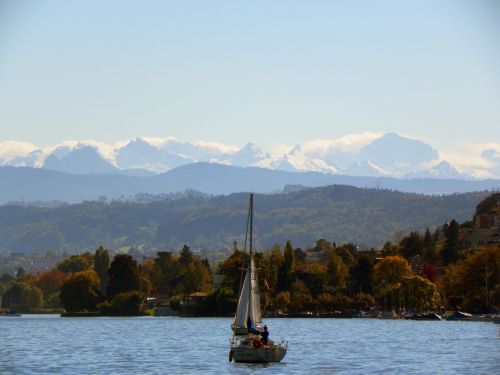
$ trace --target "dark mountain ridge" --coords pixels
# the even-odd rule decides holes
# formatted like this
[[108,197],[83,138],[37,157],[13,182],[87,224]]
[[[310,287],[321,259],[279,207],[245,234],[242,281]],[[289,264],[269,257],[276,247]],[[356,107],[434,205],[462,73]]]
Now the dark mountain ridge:
[[[184,243],[207,252],[230,249],[234,240],[241,241],[244,237],[248,200],[248,193],[239,193],[226,196],[188,196],[178,199],[168,199],[145,204],[126,202],[91,202],[55,207],[41,207],[8,205],[0,206],[0,250],[30,253],[51,250],[74,252],[93,249],[101,244],[114,250],[130,246],[142,246],[153,250],[164,249],[178,250]],[[255,194],[255,221],[256,247],[262,249],[290,239],[295,246],[308,246],[321,237],[339,243],[350,241],[364,247],[379,245],[392,238],[396,231],[403,233],[437,226],[454,218],[460,222],[471,218],[477,205],[488,193],[471,193],[435,196],[336,185],[309,189],[283,194]]]

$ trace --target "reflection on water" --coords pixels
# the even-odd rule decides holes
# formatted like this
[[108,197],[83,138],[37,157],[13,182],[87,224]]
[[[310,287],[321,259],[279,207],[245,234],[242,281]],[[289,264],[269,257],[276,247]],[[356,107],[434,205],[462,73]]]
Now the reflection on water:
[[500,327],[491,323],[431,321],[427,322],[360,319],[267,319],[272,338],[280,342],[282,337],[289,342],[289,349],[283,363],[261,364],[236,364],[228,362],[230,318],[152,318],[61,318],[57,316],[26,315],[19,318],[0,318],[0,374],[188,374],[193,373],[248,374],[365,373],[421,374],[440,373],[500,374]]

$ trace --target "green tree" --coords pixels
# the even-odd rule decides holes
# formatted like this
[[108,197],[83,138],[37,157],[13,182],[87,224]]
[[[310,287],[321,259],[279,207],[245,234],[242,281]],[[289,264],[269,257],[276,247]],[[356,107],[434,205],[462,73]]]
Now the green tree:
[[235,294],[239,294],[240,283],[242,282],[242,268],[246,268],[248,265],[248,254],[242,251],[238,250],[232,253],[229,257],[220,264],[219,268],[218,273],[224,276],[223,282],[223,286],[231,288]]
[[109,300],[112,300],[117,294],[132,291],[139,291],[141,288],[141,280],[137,263],[131,256],[123,254],[118,254],[113,259],[108,270],[109,278],[109,282],[106,295]]
[[212,279],[211,274],[205,263],[198,258],[195,258],[189,263],[182,266],[181,271],[181,280],[184,294],[189,294],[198,291],[203,291],[207,292],[211,290],[212,286]]
[[180,281],[180,265],[174,258],[171,252],[165,251],[157,252],[157,256],[155,259],[151,270],[150,277],[154,289],[161,295],[165,295],[170,296],[178,293],[176,287]]
[[444,234],[446,240],[445,245],[442,251],[442,257],[445,264],[448,264],[457,260],[459,252],[460,230],[459,224],[453,219],[449,224],[445,225],[443,230]]
[[421,254],[423,246],[423,241],[421,235],[416,231],[412,231],[407,237],[403,238],[400,244],[400,251],[403,256],[407,259],[417,255]]
[[282,310],[283,312],[287,312],[290,306],[291,302],[291,297],[290,292],[286,291],[287,292],[281,292],[276,295],[273,305],[275,309]]
[[296,273],[300,280],[305,284],[311,295],[315,298],[320,294],[324,293],[326,287],[328,283],[328,279],[330,275],[328,274],[327,269],[323,264],[316,263],[308,264],[308,265],[298,272]]
[[234,291],[230,288],[224,287],[217,290],[216,295],[216,302],[217,310],[221,313],[232,313],[236,310],[238,295],[234,293]]
[[18,280],[22,280],[26,275],[26,272],[24,268],[20,266],[17,270],[16,272],[16,276]]
[[5,308],[10,308],[11,310],[22,311],[29,311],[41,307],[43,303],[43,295],[40,289],[25,282],[18,281],[14,281],[6,291],[3,296],[2,301],[2,306]]
[[139,291],[135,290],[133,291],[123,292],[118,294],[113,298],[111,302],[112,310],[113,315],[122,316],[138,316],[143,314],[144,310],[144,300],[142,296]]
[[399,291],[399,296],[400,300],[405,301],[405,305],[410,309],[414,309],[422,311],[438,308],[440,300],[436,285],[425,278],[417,275],[412,275],[403,279]]
[[60,296],[61,301],[64,307],[68,312],[87,311],[95,311],[99,295],[99,279],[94,270],[87,270],[86,271],[74,272],[63,285],[61,289]]
[[405,258],[398,256],[388,256],[374,266],[373,278],[375,289],[380,298],[389,298],[393,307],[396,301],[397,290],[400,288],[404,278],[408,277],[412,274],[407,261]]
[[399,245],[393,243],[389,241],[385,243],[382,249],[382,255],[385,257],[390,256],[394,256],[399,254]]
[[293,282],[291,286],[290,297],[290,310],[294,312],[302,312],[310,308],[312,302],[312,298],[311,294],[309,290],[303,281],[299,280]]
[[108,269],[110,264],[109,251],[101,246],[96,249],[94,256],[94,269],[98,276],[100,280],[100,294],[105,296],[109,280]]
[[181,265],[186,265],[192,262],[193,260],[193,255],[191,251],[189,246],[185,245],[184,245],[180,253],[180,257],[179,261]]
[[355,245],[351,244],[344,244],[341,246],[336,248],[335,251],[335,255],[339,256],[342,260],[346,266],[350,267],[354,262],[354,258],[353,254],[356,254],[357,252]]
[[327,270],[328,285],[335,291],[343,289],[346,287],[348,275],[348,269],[344,262],[343,262],[342,258],[336,255],[332,255],[328,261]]
[[74,255],[66,259],[57,265],[57,270],[67,273],[73,273],[83,271],[92,268],[93,260],[93,255],[89,253],[86,253],[78,255]]
[[350,271],[351,281],[351,287],[354,292],[366,293],[369,294],[373,292],[372,284],[373,284],[372,278],[373,268],[373,261],[371,257],[367,255],[361,255],[357,260],[355,264],[351,267]]
[[278,282],[277,280],[278,289],[283,291],[285,290],[289,290],[292,279],[292,275],[295,269],[295,256],[293,248],[291,242],[287,241],[282,258],[278,262],[273,260],[273,264],[280,263],[278,273]]
[[282,253],[280,244],[274,244],[270,251],[266,255],[267,263],[266,261],[266,266],[261,274],[266,280],[269,287],[273,290],[281,291],[286,289],[286,279],[282,273],[284,265],[284,258]]

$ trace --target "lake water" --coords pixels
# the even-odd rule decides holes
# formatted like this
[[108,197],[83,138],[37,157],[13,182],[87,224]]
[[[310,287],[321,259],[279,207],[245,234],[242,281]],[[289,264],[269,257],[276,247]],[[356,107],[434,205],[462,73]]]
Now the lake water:
[[61,318],[57,316],[25,315],[21,317],[0,318],[0,374],[188,374],[195,373],[218,374],[330,374],[334,373],[365,374],[500,374],[500,326],[491,323],[431,321],[427,322],[360,319],[266,319],[273,340],[278,341],[283,336],[289,343],[289,350],[283,362],[264,365],[237,364],[228,362],[228,354],[231,320],[227,318],[178,318],[174,317],[106,318]]

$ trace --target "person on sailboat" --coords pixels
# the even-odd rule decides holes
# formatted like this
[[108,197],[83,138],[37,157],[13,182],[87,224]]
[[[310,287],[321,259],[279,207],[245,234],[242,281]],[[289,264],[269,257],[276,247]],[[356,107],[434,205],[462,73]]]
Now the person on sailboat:
[[265,324],[264,329],[260,334],[262,338],[261,337],[261,342],[265,345],[267,345],[268,341],[269,333],[267,326]]

